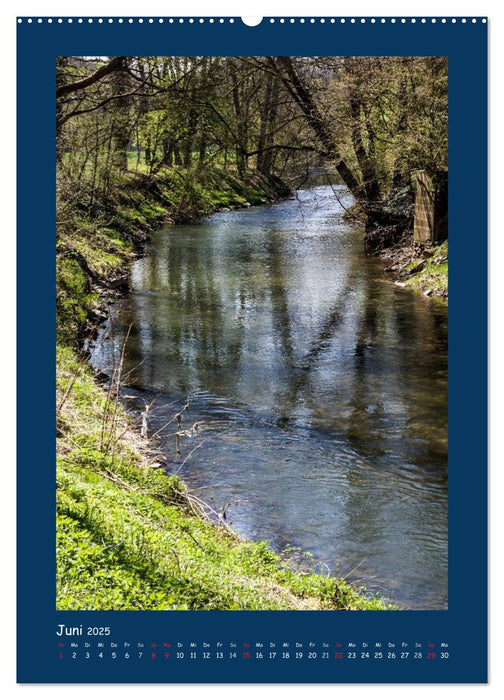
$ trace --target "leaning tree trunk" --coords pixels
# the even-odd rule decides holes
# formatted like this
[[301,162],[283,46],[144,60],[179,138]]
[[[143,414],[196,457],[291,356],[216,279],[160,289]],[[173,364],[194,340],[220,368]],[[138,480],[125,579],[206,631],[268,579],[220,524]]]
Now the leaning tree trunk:
[[[356,173],[344,159],[331,131],[328,121],[321,112],[310,89],[304,82],[302,77],[290,57],[268,57],[269,67],[277,74],[286,89],[300,109],[309,125],[324,149],[323,157],[333,162],[338,173],[357,201],[365,215],[366,242],[372,246],[392,243],[403,232],[406,225],[404,216],[394,214],[389,208],[385,207],[373,156],[369,149],[373,149],[373,136],[370,130],[370,125],[362,111],[362,106],[357,97],[351,107],[353,119],[352,144],[360,171]],[[368,142],[367,151],[363,140]],[[368,134],[364,140],[365,129]]]
[[357,200],[365,203],[365,191],[361,184],[343,158],[336,144],[325,119],[321,113],[309,89],[305,86],[301,77],[294,66],[290,57],[269,57],[270,65],[278,75],[287,90],[304,115],[306,120],[325,149],[324,156],[334,162],[338,173]]

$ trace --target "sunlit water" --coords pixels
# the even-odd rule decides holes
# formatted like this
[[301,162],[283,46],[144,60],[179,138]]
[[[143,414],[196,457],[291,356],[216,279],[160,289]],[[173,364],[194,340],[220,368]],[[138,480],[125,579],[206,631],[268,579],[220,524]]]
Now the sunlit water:
[[342,220],[343,210],[352,203],[342,188],[319,187],[297,193],[299,198],[278,204],[216,214],[196,225],[170,226],[154,234],[144,256],[132,266],[129,295],[114,306],[93,353],[92,364],[109,373],[130,325],[124,372],[127,400],[134,412],[157,397],[149,421],[150,434],[158,431],[189,398],[190,408],[182,428],[201,423],[197,436],[182,438],[180,458],[175,455],[173,423],[161,433],[170,473],[179,473],[205,501],[218,510],[228,503],[227,516],[237,531],[248,538],[268,540],[277,550],[289,545],[311,552],[318,567],[347,577],[409,609],[438,609],[447,607],[447,312],[444,305],[383,281],[382,263],[363,254],[362,236]]

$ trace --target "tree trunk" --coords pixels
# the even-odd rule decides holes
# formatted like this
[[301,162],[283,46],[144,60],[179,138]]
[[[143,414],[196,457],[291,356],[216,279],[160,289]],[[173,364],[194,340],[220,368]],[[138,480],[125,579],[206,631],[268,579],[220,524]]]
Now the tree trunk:
[[279,81],[276,75],[268,74],[267,78],[263,110],[261,114],[260,132],[258,141],[257,170],[263,175],[268,176],[271,174],[274,157],[274,149],[270,148],[274,145],[274,131],[277,117],[278,107]]
[[[128,168],[128,156],[127,151],[130,140],[130,125],[129,120],[130,106],[130,102],[127,97],[117,99],[116,105],[117,115],[114,134],[114,143],[115,149],[114,160],[117,168],[122,172],[126,172]],[[118,72],[113,75],[114,93],[120,95],[128,91],[129,82],[127,73]]]
[[239,86],[239,81],[235,63],[231,59],[230,66],[230,72],[232,83],[232,91],[233,103],[236,120],[236,132],[237,142],[235,146],[236,162],[238,172],[241,177],[244,176],[247,166],[246,154],[247,150],[246,144],[247,140],[247,124],[243,110],[243,106]]
[[281,80],[289,93],[301,110],[312,129],[326,150],[325,156],[334,162],[336,168],[343,181],[358,200],[363,203],[365,202],[365,190],[342,157],[325,120],[308,89],[304,84],[294,66],[290,57],[269,57],[270,64]]

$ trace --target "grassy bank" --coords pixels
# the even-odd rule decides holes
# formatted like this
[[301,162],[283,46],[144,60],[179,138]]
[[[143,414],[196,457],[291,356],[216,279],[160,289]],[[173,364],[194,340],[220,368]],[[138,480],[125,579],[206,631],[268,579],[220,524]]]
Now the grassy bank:
[[151,446],[139,434],[128,415],[116,401],[113,392],[100,386],[79,351],[83,339],[101,319],[104,296],[123,286],[127,266],[150,229],[169,219],[181,222],[222,207],[243,206],[275,196],[268,183],[252,180],[244,183],[216,174],[197,183],[187,174],[174,185],[174,174],[168,173],[149,181],[144,176],[125,174],[108,201],[83,209],[62,203],[59,210],[58,265],[57,432],[57,609],[117,609],[146,610],[169,609],[363,609],[378,610],[389,609],[389,605],[342,581],[316,574],[291,553],[276,554],[264,543],[245,542],[223,524],[216,524],[202,514],[198,500],[176,476],[166,477],[161,470],[153,468]]

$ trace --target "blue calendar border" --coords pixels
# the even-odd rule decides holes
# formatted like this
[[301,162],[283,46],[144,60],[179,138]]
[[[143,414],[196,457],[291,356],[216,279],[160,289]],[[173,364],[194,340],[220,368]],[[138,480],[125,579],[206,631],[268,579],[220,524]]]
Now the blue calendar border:
[[[269,21],[266,17],[259,27],[250,28],[239,20],[179,22],[179,18],[128,23],[88,21],[68,23],[66,16],[61,23],[23,19],[17,26],[17,216],[18,258],[17,267],[18,457],[17,528],[18,682],[32,682],[485,682],[487,677],[487,123],[487,25],[482,18],[432,23],[432,17],[382,22],[364,18],[309,23]],[[449,300],[449,606],[447,611],[353,612],[60,612],[55,610],[55,429],[55,57],[69,55],[437,55],[449,56],[449,220],[450,224]],[[327,665],[235,663],[196,665],[151,663],[90,666],[57,662],[55,630],[58,624],[110,625],[116,639],[217,640],[218,633],[236,641],[279,639],[292,640],[411,640],[448,642],[452,658],[447,662],[384,665],[328,661]],[[471,265],[471,284],[465,281],[465,267]]]

